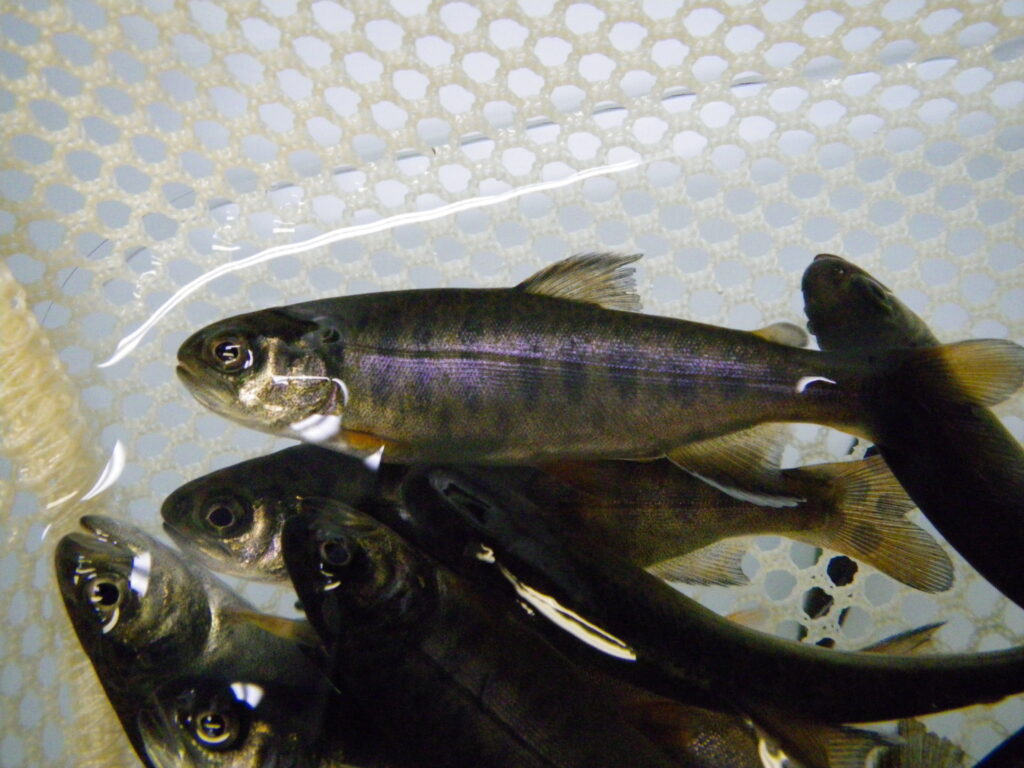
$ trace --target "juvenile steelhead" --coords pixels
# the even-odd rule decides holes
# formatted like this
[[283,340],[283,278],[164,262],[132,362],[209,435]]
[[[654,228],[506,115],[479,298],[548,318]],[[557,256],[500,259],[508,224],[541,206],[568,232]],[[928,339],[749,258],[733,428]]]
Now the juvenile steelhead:
[[618,667],[633,680],[631,668],[657,671],[642,684],[659,684],[651,690],[667,695],[675,684],[687,692],[695,686],[728,698],[747,710],[764,705],[795,715],[832,722],[865,722],[917,716],[982,702],[989,702],[1024,691],[1024,647],[984,653],[921,657],[891,656],[831,650],[788,641],[742,627],[721,617],[652,576],[605,551],[591,553],[551,529],[543,516],[531,513],[529,503],[510,490],[448,469],[427,473],[435,495],[477,532],[490,564],[507,579],[512,589],[538,611],[546,611],[593,647],[627,659]]
[[873,437],[886,432],[891,410],[924,386],[955,402],[999,401],[1017,389],[1024,374],[1024,349],[1006,340],[977,341],[933,349],[868,355],[820,353],[769,342],[752,333],[620,310],[637,306],[628,266],[637,256],[584,255],[556,263],[511,289],[448,289],[397,291],[322,300],[241,315],[210,325],[187,339],[178,352],[178,376],[202,404],[247,426],[360,455],[397,462],[533,463],[565,458],[651,458],[670,455],[678,446],[767,422],[814,422]]
[[[208,764],[240,766],[274,765],[275,749],[285,747],[276,736],[265,735],[257,752],[268,761],[246,763],[245,753],[227,749],[215,721],[193,723],[186,741],[178,741],[168,724],[153,717],[153,690],[182,692],[193,678],[224,677],[230,682],[247,681],[268,690],[284,681],[300,690],[305,732],[317,728],[332,706],[333,695],[316,668],[294,644],[270,635],[250,623],[232,618],[239,611],[252,611],[251,606],[210,575],[185,563],[173,550],[133,526],[106,517],[86,516],[80,521],[87,533],[71,533],[59,541],[55,557],[58,583],[72,625],[135,750],[146,766],[206,765],[208,761],[187,762],[200,754],[204,736],[220,754]],[[332,723],[327,733],[336,734],[343,722]],[[331,749],[337,753],[341,742],[334,742]]]
[[[912,504],[878,457],[863,461],[821,465],[781,471],[782,485],[770,490],[788,495],[791,504],[773,509],[731,497],[664,461],[569,463],[548,466],[546,472],[526,467],[465,467],[460,470],[518,490],[566,536],[595,551],[606,549],[665,578],[696,583],[735,584],[747,581],[739,566],[747,544],[726,538],[767,533],[780,534],[834,549],[871,564],[911,586],[928,591],[946,590],[952,582],[952,566],[946,554],[927,533],[903,517]],[[279,537],[286,518],[301,511],[307,499],[326,498],[363,510],[392,526],[401,515],[410,515],[396,491],[406,471],[402,465],[384,465],[376,474],[355,458],[311,445],[300,445],[222,469],[185,484],[166,498],[161,510],[167,532],[182,547],[215,569],[249,578],[286,579]]]
[[330,679],[386,734],[384,749],[410,755],[431,768],[486,766],[493,768],[595,768],[699,766],[680,762],[625,721],[577,670],[536,636],[451,573],[433,563],[384,526],[354,510],[305,512],[287,521],[283,538],[285,560],[303,607],[328,650]]
[[[979,404],[947,402],[925,387],[918,395],[892,414],[892,423],[912,440],[892,440],[887,432],[876,439],[880,453],[920,509],[951,544],[978,571],[1009,598],[1024,608],[1024,568],[1020,568],[1020,553],[1024,551],[1024,449],[991,411]],[[870,350],[893,346],[938,348],[939,343],[924,322],[867,272],[835,255],[819,255],[804,273],[803,287],[809,326],[823,349]]]

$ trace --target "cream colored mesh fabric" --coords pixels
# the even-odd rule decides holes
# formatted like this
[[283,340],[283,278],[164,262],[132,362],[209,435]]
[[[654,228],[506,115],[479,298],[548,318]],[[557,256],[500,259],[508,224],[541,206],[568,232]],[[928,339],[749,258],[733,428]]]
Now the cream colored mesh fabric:
[[[1000,335],[1024,342],[1023,2],[850,1],[821,5],[800,0],[616,3],[367,1],[115,2],[24,0],[0,11],[0,109],[2,116],[0,375],[0,547],[0,765],[131,765],[128,750],[67,625],[51,573],[52,546],[86,505],[79,503],[119,441],[126,451],[125,472],[88,507],[157,529],[161,497],[191,477],[282,445],[202,411],[173,379],[173,352],[190,330],[226,314],[320,296],[409,287],[510,284],[555,259],[583,250],[643,251],[639,283],[646,310],[744,328],[782,319],[803,322],[799,274],[817,251],[844,254],[877,274],[929,322],[942,339]],[[760,605],[756,619],[767,629],[852,647],[912,625],[943,618],[942,649],[996,648],[1024,640],[1024,616],[961,565],[952,592],[931,597],[913,592],[862,565],[851,585],[836,588],[812,548],[764,538],[751,546],[749,588],[696,591],[721,611]],[[1024,721],[1020,698],[929,719],[976,758]],[[166,314],[119,363],[96,367],[168,298],[206,272],[251,258],[254,264],[199,287]],[[815,461],[846,454],[848,437],[800,426],[786,460]],[[323,235],[337,242],[261,262],[259,253]],[[808,618],[804,595],[818,586],[835,600],[824,616]],[[1024,433],[1024,396],[998,408],[1018,438]],[[261,606],[280,605],[281,593],[248,589]],[[983,526],[984,498],[972,513]]]

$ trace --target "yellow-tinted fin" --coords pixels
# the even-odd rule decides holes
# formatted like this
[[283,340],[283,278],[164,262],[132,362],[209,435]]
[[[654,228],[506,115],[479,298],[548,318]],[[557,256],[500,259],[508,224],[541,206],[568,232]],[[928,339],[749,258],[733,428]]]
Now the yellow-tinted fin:
[[641,304],[636,288],[633,268],[626,266],[642,258],[640,254],[625,255],[610,253],[585,253],[575,255],[545,267],[516,286],[515,290],[561,298],[576,301],[593,303],[609,309],[639,311]]
[[936,622],[916,628],[897,633],[860,649],[863,652],[894,655],[910,655],[928,651],[933,644],[938,630],[945,625],[945,622]]
[[692,552],[657,563],[647,568],[649,573],[665,580],[692,584],[726,586],[738,586],[748,584],[749,580],[741,568],[741,561],[748,548],[748,543],[745,538],[739,537],[719,541]]
[[755,721],[759,735],[769,751],[774,747],[810,766],[820,766],[824,768],[864,768],[873,764],[874,755],[886,749],[896,741],[882,734],[850,727],[825,725],[792,718],[787,715],[779,715],[766,708],[758,708],[750,713]]
[[898,732],[901,742],[888,750],[879,763],[879,768],[962,768],[966,755],[960,748],[951,742],[927,730],[923,724],[914,720],[901,720],[898,724]]
[[768,507],[788,507],[797,505],[805,499],[768,490],[777,484],[783,448],[789,433],[788,425],[770,423],[673,448],[666,456],[678,466],[737,499]]
[[308,621],[300,619],[291,619],[240,609],[233,609],[225,612],[225,619],[230,622],[243,623],[250,623],[275,636],[307,646],[316,647],[320,645],[320,639]]
[[768,622],[770,616],[769,612],[760,606],[756,606],[735,611],[725,615],[726,619],[751,628],[759,628]]
[[822,477],[822,481],[831,482],[834,492],[835,522],[829,526],[804,533],[793,532],[788,535],[804,542],[838,551],[869,564],[907,585],[926,592],[940,592],[949,589],[953,582],[953,568],[949,557],[929,533],[904,517],[913,505],[889,471],[881,457],[875,456],[861,461],[816,465],[799,470]]
[[801,348],[806,347],[809,341],[809,335],[804,329],[790,322],[781,321],[751,332],[754,335],[771,342],[783,345]]
[[964,398],[985,406],[995,405],[1005,400],[1024,384],[1024,348],[1011,341],[992,339],[966,341],[927,349],[916,350],[914,354],[921,355],[913,364],[915,374],[930,378],[945,375],[952,378]]

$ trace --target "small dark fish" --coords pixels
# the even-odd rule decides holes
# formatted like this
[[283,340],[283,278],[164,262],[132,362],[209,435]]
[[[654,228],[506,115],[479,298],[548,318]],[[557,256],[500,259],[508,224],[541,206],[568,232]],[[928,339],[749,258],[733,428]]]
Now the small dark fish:
[[286,521],[283,542],[286,563],[308,617],[322,637],[331,659],[330,678],[387,735],[386,748],[417,756],[421,763],[432,767],[482,765],[494,768],[636,766],[712,765],[698,762],[682,763],[635,728],[574,666],[471,586],[430,561],[381,524],[357,512],[307,512]]
[[[465,467],[464,471],[519,490],[566,535],[591,548],[611,548],[622,557],[665,578],[697,583],[736,584],[746,580],[739,563],[747,545],[721,539],[759,533],[779,533],[819,546],[827,546],[867,562],[914,587],[930,591],[946,590],[953,580],[950,559],[928,534],[903,518],[911,504],[880,458],[780,471],[781,482],[770,490],[792,498],[791,506],[770,508],[738,500],[665,462],[603,462],[550,464],[544,472],[524,467]],[[300,445],[214,472],[183,485],[166,499],[161,510],[167,531],[182,548],[197,555],[212,568],[245,577],[275,580],[287,578],[280,549],[280,534],[285,518],[302,510],[305,499],[331,499],[364,510],[392,527],[405,511],[396,490],[406,470],[402,465],[383,465],[376,474],[356,458],[310,445]]]
[[1018,388],[1024,376],[1024,348],[1001,340],[974,341],[935,349],[876,353],[821,353],[770,342],[756,334],[622,310],[637,306],[629,265],[639,257],[590,254],[553,264],[514,288],[410,290],[327,299],[241,315],[214,323],[189,337],[179,349],[177,375],[196,398],[211,409],[244,425],[380,461],[524,464],[566,459],[639,459],[669,456],[685,445],[769,422],[814,422],[874,438],[911,439],[890,427],[890,413],[920,389],[964,405],[1002,400]]
[[452,510],[477,531],[487,557],[521,597],[537,610],[546,610],[569,630],[610,656],[619,655],[628,662],[617,666],[629,677],[634,669],[655,670],[656,692],[667,694],[676,683],[689,696],[694,686],[718,693],[755,712],[759,703],[800,716],[831,722],[864,722],[911,717],[982,702],[990,702],[1024,690],[1024,649],[933,657],[892,656],[829,650],[787,641],[736,625],[700,605],[647,573],[603,550],[597,557],[546,528],[546,520],[509,489],[483,486],[478,478],[461,477],[454,470],[434,470],[429,483]]
[[[339,705],[330,687],[297,645],[270,635],[236,616],[253,608],[207,573],[184,562],[174,551],[133,526],[105,517],[85,516],[80,523],[88,533],[71,533],[59,541],[55,557],[58,582],[70,620],[135,750],[146,766],[213,765],[249,766],[270,765],[295,749],[284,742],[297,738],[290,729],[301,721],[301,742],[321,725]],[[242,697],[254,706],[246,716],[277,727],[276,734],[263,730],[231,743],[217,742],[218,719],[185,722],[163,719],[157,714],[201,681],[211,679],[254,686],[240,688]],[[289,690],[292,721],[275,721],[282,689]],[[323,749],[326,754],[340,757],[342,744],[331,736]],[[256,706],[257,688],[269,696],[262,711]],[[330,735],[339,732],[338,723],[320,729]],[[253,755],[260,755],[262,762],[252,762]]]
[[[917,395],[892,412],[892,422],[914,440],[890,440],[886,434],[876,438],[879,451],[912,499],[950,544],[978,571],[1009,598],[1024,608],[1024,570],[1019,563],[1020,552],[1024,551],[1024,449],[992,412],[979,403],[953,403],[936,396],[930,388],[919,388]],[[894,346],[940,348],[927,326],[883,285],[862,269],[836,256],[819,255],[804,273],[803,288],[809,324],[823,349],[870,350]]]

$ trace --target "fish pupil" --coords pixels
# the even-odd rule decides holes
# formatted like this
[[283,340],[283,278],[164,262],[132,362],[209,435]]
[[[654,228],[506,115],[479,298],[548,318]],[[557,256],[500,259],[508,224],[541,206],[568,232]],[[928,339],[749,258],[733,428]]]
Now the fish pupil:
[[215,355],[221,362],[227,365],[237,362],[241,355],[241,346],[235,342],[225,341],[217,345],[215,349]]
[[92,603],[99,606],[108,607],[116,605],[120,598],[120,591],[116,585],[110,582],[104,581],[100,581],[93,584],[90,594],[90,599]]
[[330,539],[320,544],[320,555],[323,561],[328,564],[337,567],[342,567],[348,564],[352,558],[352,552],[343,540],[337,539]]
[[234,520],[234,516],[230,509],[224,506],[216,506],[208,512],[207,519],[211,525],[219,529],[225,528],[231,525]]
[[227,719],[220,713],[208,711],[200,714],[198,718],[197,733],[200,739],[212,744],[218,744],[222,743],[228,739],[230,735],[230,728]]

